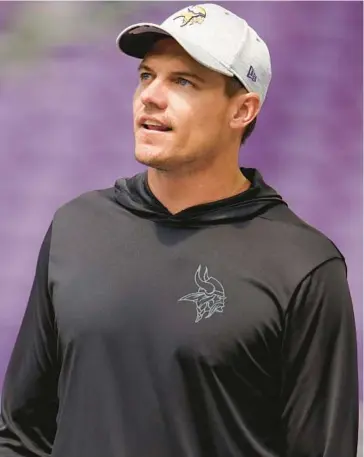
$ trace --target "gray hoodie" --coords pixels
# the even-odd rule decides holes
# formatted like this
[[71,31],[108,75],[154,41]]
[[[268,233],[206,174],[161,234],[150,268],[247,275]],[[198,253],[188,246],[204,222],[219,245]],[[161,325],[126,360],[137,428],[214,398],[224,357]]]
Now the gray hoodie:
[[241,169],[253,184],[249,190],[235,197],[193,207],[173,215],[155,198],[148,187],[145,173],[117,181],[114,187],[83,194],[57,210],[41,247],[32,290],[7,372],[2,397],[2,425],[0,429],[0,457],[355,457],[358,431],[358,379],[355,323],[343,256],[329,239],[297,217],[277,193],[265,183],[256,169]]

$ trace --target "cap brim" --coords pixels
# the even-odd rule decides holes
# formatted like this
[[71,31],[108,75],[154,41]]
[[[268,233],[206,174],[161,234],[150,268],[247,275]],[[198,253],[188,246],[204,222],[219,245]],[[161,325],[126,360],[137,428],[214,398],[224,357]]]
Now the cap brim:
[[210,69],[231,77],[235,74],[226,66],[215,58],[196,43],[192,43],[182,37],[178,36],[176,33],[172,33],[160,26],[152,23],[139,23],[128,27],[119,34],[116,40],[117,45],[122,52],[130,56],[142,59],[152,48],[156,42],[163,38],[170,37],[177,41],[192,58],[204,66]]

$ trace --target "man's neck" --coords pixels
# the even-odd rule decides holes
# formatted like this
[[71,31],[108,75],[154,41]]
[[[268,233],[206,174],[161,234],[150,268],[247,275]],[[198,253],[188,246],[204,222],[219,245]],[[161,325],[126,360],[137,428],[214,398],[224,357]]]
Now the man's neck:
[[203,170],[197,172],[182,174],[157,170],[149,167],[147,174],[149,187],[156,198],[173,214],[175,214],[183,210],[197,205],[216,201],[231,197],[243,192],[249,188],[251,184],[238,167],[236,167],[232,170],[224,170],[223,172],[213,173],[209,170]]

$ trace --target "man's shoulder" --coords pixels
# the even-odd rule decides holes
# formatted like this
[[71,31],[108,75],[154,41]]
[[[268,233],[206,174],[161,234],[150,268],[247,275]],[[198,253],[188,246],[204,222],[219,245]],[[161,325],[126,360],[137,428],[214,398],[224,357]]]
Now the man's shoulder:
[[108,188],[95,189],[86,191],[67,201],[58,207],[55,213],[56,216],[62,216],[68,213],[73,213],[74,211],[87,210],[87,209],[101,207],[109,202],[114,202],[114,187],[106,187]]
[[300,217],[288,207],[284,205],[279,205],[260,217],[267,222],[270,235],[270,241],[275,246],[275,250],[282,252],[285,258],[290,258],[293,264],[295,260],[297,264],[306,265],[307,269],[312,269],[329,260],[336,258],[342,259],[345,263],[345,257],[338,247],[330,237]]
[[108,215],[112,215],[115,211],[114,187],[90,190],[82,193],[61,205],[57,208],[53,216],[52,225],[52,232],[71,232],[75,229],[82,229],[94,227],[98,227],[103,220],[109,220]]

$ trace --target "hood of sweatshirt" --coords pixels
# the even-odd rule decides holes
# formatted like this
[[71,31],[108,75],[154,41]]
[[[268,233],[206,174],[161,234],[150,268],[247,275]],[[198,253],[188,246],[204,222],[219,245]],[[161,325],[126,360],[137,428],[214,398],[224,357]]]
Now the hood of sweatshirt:
[[255,168],[241,168],[242,172],[251,183],[251,188],[237,195],[217,201],[197,205],[173,214],[154,196],[148,185],[146,171],[129,178],[121,178],[116,181],[114,188],[116,201],[128,211],[142,218],[170,225],[185,227],[200,227],[208,225],[220,224],[250,220],[262,214],[274,206],[286,204],[280,195],[271,187],[265,183],[260,173]]

